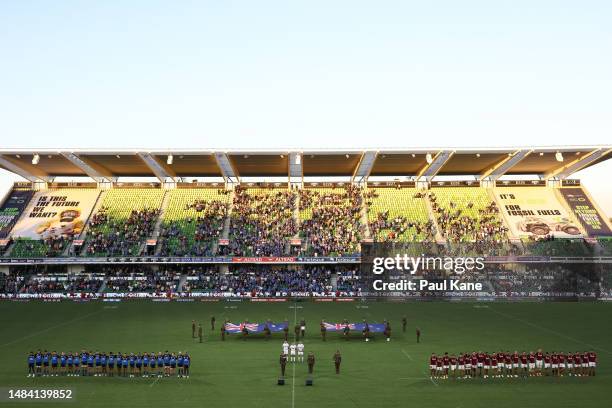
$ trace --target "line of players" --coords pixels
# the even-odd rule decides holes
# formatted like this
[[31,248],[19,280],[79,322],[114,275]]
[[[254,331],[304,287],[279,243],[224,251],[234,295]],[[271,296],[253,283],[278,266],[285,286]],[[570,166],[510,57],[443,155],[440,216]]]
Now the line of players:
[[111,377],[115,376],[122,377],[165,377],[176,376],[180,378],[189,378],[191,359],[188,353],[155,352],[135,353],[111,353],[82,351],[81,353],[65,352],[58,353],[39,350],[37,353],[30,352],[27,358],[28,370],[28,377],[47,376],[94,376]]
[[282,352],[286,357],[287,355],[290,362],[304,362],[304,344],[301,342],[289,344],[288,340],[282,343]]
[[452,378],[456,379],[477,378],[510,378],[542,376],[594,376],[597,363],[597,355],[594,351],[569,353],[555,352],[544,352],[540,349],[536,352],[500,352],[490,354],[483,352],[462,353],[457,356],[446,353],[439,355],[432,353],[429,363],[431,379],[442,379]]

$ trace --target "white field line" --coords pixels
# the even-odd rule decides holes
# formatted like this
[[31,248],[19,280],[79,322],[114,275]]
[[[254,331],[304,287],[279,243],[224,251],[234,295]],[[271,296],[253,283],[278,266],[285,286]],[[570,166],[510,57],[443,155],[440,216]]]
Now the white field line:
[[514,320],[535,328],[554,334],[558,336],[572,341],[578,344],[581,344],[597,350],[612,354],[612,352],[610,351],[585,342],[575,338],[568,336],[564,334],[528,321],[499,311],[492,308],[488,308],[495,313],[508,319]]
[[85,319],[91,316],[100,313],[105,309],[100,309],[97,311],[93,312],[80,316],[68,321],[65,321],[56,325],[47,328],[30,334],[14,340],[0,345],[2,347],[8,346],[19,342],[39,335],[50,331],[63,326]]

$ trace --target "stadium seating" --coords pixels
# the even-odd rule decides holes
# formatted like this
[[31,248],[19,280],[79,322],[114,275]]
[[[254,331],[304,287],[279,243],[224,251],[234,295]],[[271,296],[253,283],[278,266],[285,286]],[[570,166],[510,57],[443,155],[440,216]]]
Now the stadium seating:
[[87,235],[87,256],[121,256],[138,255],[142,244],[152,232],[159,213],[165,190],[158,189],[116,188],[108,191],[105,196],[102,206],[90,221],[90,229]]
[[412,242],[417,241],[432,240],[434,237],[433,226],[430,221],[426,205],[418,190],[414,188],[396,188],[387,187],[383,188],[372,188],[368,189],[366,200],[368,211],[369,228],[373,239],[378,242],[391,241],[408,241]]
[[443,187],[431,189],[428,195],[437,218],[437,223],[443,234],[450,242],[492,241],[499,242],[506,239],[507,228],[503,224],[497,206],[484,188],[476,187]]
[[203,188],[201,189],[177,189],[169,191],[170,197],[163,216],[162,232],[160,238],[160,255],[165,256],[171,255],[178,256],[209,256],[213,254],[214,247],[223,230],[224,224],[227,214],[229,202],[229,195],[227,191],[214,189]]
[[359,252],[362,235],[361,220],[362,196],[360,187],[348,186],[344,188],[308,188],[300,191],[300,216],[301,222],[300,235],[306,242],[305,253],[323,256],[330,255],[334,256],[346,254],[353,254]]
[[298,232],[294,218],[295,200],[294,192],[281,188],[245,188],[237,187],[234,193],[233,206],[229,236],[229,244],[224,250],[226,254],[241,256],[279,256],[288,253],[288,239],[294,236]]

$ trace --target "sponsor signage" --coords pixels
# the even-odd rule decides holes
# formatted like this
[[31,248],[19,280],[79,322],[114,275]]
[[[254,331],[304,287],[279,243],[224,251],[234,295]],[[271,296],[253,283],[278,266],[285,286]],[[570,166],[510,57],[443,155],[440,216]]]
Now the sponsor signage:
[[77,236],[84,229],[84,224],[92,210],[99,193],[97,190],[73,190],[66,189],[36,193],[32,199],[33,206],[19,219],[12,232],[12,236],[34,239],[41,239],[54,238],[62,236]]
[[563,238],[577,238],[582,236],[579,226],[574,223],[566,209],[559,201],[553,190],[547,187],[515,188],[509,187],[505,188],[495,188],[494,193],[500,209],[507,220],[513,236],[530,236],[537,239],[552,236]]
[[24,211],[33,195],[33,191],[25,191],[13,190],[5,201],[0,209],[0,238],[6,238],[14,225]]
[[581,188],[576,187],[561,188],[562,195],[569,206],[589,236],[612,236],[612,232],[589,198]]

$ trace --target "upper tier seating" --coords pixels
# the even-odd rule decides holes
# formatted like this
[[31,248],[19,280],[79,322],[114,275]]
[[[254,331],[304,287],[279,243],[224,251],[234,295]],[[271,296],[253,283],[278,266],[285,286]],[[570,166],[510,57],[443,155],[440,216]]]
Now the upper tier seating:
[[373,239],[377,242],[395,241],[400,242],[409,242],[433,240],[435,236],[433,224],[430,220],[424,199],[416,188],[398,188],[387,187],[383,188],[369,188],[366,195],[366,201],[368,208],[368,214],[369,228]]
[[488,241],[499,242],[506,239],[507,229],[503,224],[497,205],[489,196],[485,188],[475,187],[443,187],[441,188],[432,188],[428,194],[437,218],[438,225],[445,237],[451,242],[476,242]]
[[161,245],[160,256],[208,256],[213,255],[213,250],[222,232],[227,215],[229,203],[229,191],[203,188],[201,189],[177,189],[169,191],[170,197],[163,218],[162,231],[159,245]]
[[90,229],[87,235],[87,256],[134,256],[139,255],[141,246],[153,230],[157,219],[164,194],[164,189],[113,188],[107,192],[101,207],[97,213],[93,215],[90,224]]
[[301,222],[300,234],[306,241],[307,253],[322,256],[333,256],[345,254],[353,254],[359,252],[362,235],[360,219],[361,218],[362,198],[361,189],[354,186],[348,186],[344,188],[309,188],[300,190],[300,216]]
[[297,229],[293,214],[295,206],[295,193],[284,188],[248,188],[236,187],[234,194],[233,206],[229,238],[229,245],[223,249],[225,254],[240,256],[280,256],[288,253],[288,244],[287,240],[297,233]]

